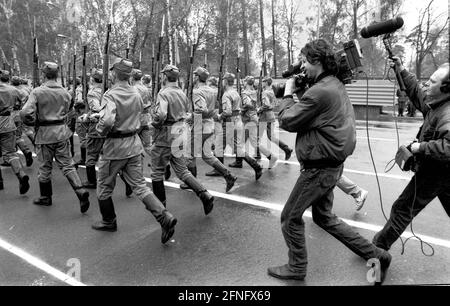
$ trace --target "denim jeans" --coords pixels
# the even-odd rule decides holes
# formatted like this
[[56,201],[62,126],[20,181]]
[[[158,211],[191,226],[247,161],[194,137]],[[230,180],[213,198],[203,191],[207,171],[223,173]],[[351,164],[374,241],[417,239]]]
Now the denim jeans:
[[448,216],[450,216],[450,165],[445,167],[422,165],[422,166],[406,187],[398,199],[394,203],[392,207],[390,217],[383,229],[374,236],[374,243],[381,248],[388,250],[392,245],[401,235],[414,218],[433,200],[438,197]]
[[307,263],[307,252],[305,240],[305,226],[302,216],[307,208],[312,207],[312,211],[313,221],[319,226],[341,242],[355,253],[366,260],[373,258],[378,258],[382,251],[374,245],[357,233],[349,226],[332,213],[334,195],[333,190],[343,171],[343,166],[335,168],[315,169],[303,169],[299,178],[282,212],[281,219],[282,232],[285,240],[288,247],[289,267],[292,271],[299,273],[306,273]]

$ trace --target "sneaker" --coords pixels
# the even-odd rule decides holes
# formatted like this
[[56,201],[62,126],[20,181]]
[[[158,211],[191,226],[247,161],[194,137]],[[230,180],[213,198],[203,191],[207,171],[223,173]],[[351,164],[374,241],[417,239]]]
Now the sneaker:
[[276,278],[286,280],[296,280],[301,281],[305,279],[306,275],[306,273],[299,273],[291,271],[287,264],[286,265],[268,268],[268,275],[269,275]]
[[359,211],[361,210],[364,205],[368,195],[368,191],[363,189],[359,192],[359,194],[355,199],[356,210]]

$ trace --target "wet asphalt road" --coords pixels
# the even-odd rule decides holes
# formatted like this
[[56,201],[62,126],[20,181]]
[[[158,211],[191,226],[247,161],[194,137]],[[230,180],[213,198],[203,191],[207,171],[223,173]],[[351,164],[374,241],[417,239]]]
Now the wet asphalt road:
[[[54,171],[53,188],[53,207],[36,207],[30,203],[38,194],[37,163],[25,171],[31,176],[31,189],[27,196],[18,196],[17,182],[10,169],[3,168],[6,190],[0,192],[0,238],[64,273],[70,270],[69,259],[76,259],[80,262],[81,282],[88,285],[264,285],[295,285],[368,285],[366,263],[313,223],[310,217],[305,217],[309,265],[306,281],[280,281],[267,276],[266,267],[287,263],[287,251],[279,224],[280,212],[299,174],[299,168],[294,155],[288,163],[280,162],[276,168],[265,172],[261,180],[255,183],[253,172],[246,164],[243,169],[232,170],[239,178],[235,187],[230,194],[235,196],[232,201],[224,193],[225,186],[223,178],[208,178],[203,175],[211,169],[202,161],[198,161],[199,177],[208,189],[218,193],[213,213],[205,218],[201,203],[193,193],[176,189],[179,179],[172,177],[167,191],[169,208],[179,220],[173,241],[164,246],[160,244],[160,226],[136,198],[126,199],[123,184],[118,180],[114,199],[118,221],[119,231],[115,233],[102,233],[91,230],[90,225],[100,217],[95,192],[91,191],[92,207],[86,215],[80,215],[76,197],[59,170]],[[405,253],[401,256],[402,246],[398,241],[392,249],[393,261],[385,284],[396,285],[423,284],[450,284],[450,268],[448,264],[450,257],[450,222],[438,200],[429,205],[412,224],[416,233],[439,239],[443,244],[432,244],[435,255],[429,258],[422,254],[419,242],[413,240],[408,242]],[[335,190],[334,212],[341,218],[360,222],[364,225],[355,229],[370,240],[375,233],[370,227],[384,225],[377,185],[369,152],[363,124],[358,126],[358,144],[354,155],[347,161],[345,174],[370,192],[365,207],[356,213],[353,199],[339,190]],[[402,173],[396,166],[389,174],[384,174],[385,165],[394,157],[397,148],[396,131],[389,122],[371,125],[370,134],[375,163],[379,172],[384,209],[388,215],[391,206],[408,182],[409,173]],[[0,285],[65,285],[62,281],[28,263],[5,249],[0,248]],[[400,143],[406,143],[415,137],[419,124],[400,125]],[[281,138],[293,146],[296,136],[282,131]],[[256,206],[262,204],[272,204],[272,209]],[[80,168],[81,177],[85,177],[85,170]],[[226,158],[226,165],[232,162],[233,158]],[[149,169],[145,168],[145,176],[149,177]],[[425,246],[425,253],[431,250]]]

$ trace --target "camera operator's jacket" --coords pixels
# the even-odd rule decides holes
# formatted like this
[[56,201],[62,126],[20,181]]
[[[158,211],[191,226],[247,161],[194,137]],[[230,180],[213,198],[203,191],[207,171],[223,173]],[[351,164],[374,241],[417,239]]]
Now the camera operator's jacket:
[[426,160],[431,160],[439,162],[450,163],[450,94],[442,94],[440,98],[432,100],[427,97],[422,86],[417,82],[416,77],[405,70],[402,70],[401,74],[405,84],[407,94],[413,104],[423,113],[424,119],[424,123],[418,136],[420,144],[419,155]]
[[297,132],[296,149],[297,157],[302,166],[306,168],[317,168],[336,167],[344,163],[347,157],[353,153],[356,145],[356,140],[355,117],[353,107],[350,101],[344,84],[335,77],[328,74],[322,74],[318,78],[315,84],[306,91],[303,96],[299,96],[299,102],[295,102],[292,97],[285,97],[281,103],[281,110],[279,114],[280,127],[289,132]]

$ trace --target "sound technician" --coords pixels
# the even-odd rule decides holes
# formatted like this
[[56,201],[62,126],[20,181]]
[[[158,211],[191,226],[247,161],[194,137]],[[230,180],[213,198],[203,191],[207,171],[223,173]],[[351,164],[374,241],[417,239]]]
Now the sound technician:
[[418,141],[408,146],[415,159],[416,174],[393,205],[390,217],[383,229],[373,237],[373,243],[379,247],[388,250],[411,222],[432,200],[437,197],[450,217],[450,94],[441,89],[443,82],[449,80],[449,64],[447,63],[438,68],[424,85],[420,84],[414,75],[405,70],[401,63],[399,58],[393,57],[393,63],[400,72],[406,87],[406,92],[411,102],[423,113],[424,123],[417,137]]

